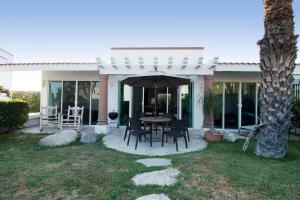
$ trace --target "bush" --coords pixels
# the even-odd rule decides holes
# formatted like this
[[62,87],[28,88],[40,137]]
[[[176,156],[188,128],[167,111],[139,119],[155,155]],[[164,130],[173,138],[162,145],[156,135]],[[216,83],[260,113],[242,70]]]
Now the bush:
[[296,128],[300,128],[300,99],[296,98],[293,99],[292,115],[291,122],[292,122],[292,126]]
[[40,92],[30,91],[13,91],[12,94],[12,99],[17,99],[22,100],[28,102],[29,106],[29,112],[40,112]]
[[9,131],[13,129],[17,128],[21,126],[28,120],[29,106],[27,102],[20,100],[13,100],[11,101],[0,101],[0,131]]

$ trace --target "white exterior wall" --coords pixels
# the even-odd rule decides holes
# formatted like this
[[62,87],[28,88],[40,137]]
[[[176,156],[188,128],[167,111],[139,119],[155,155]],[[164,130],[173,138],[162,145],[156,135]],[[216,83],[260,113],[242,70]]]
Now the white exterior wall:
[[119,96],[118,97],[119,91],[119,81],[120,81],[126,78],[125,76],[121,75],[109,75],[108,78],[108,113],[114,110],[117,112],[119,112],[118,106]]
[[71,71],[65,72],[67,71],[62,72],[58,72],[53,71],[49,72],[42,72],[41,94],[41,105],[43,106],[47,106],[48,104],[48,93],[49,81],[62,81],[60,80],[69,81],[99,81],[99,75],[98,71],[93,72],[87,71],[76,71],[78,72]]
[[[13,72],[0,72],[0,86],[2,86],[6,89],[12,90],[12,84]],[[0,64],[11,63],[13,60],[13,55],[6,51],[0,48]]]
[[195,76],[191,77],[187,77],[190,78],[193,82],[194,83],[193,86],[194,89],[193,94],[193,127],[194,129],[198,129],[202,128],[203,124],[203,120],[204,116],[203,113],[202,100],[204,93],[204,77],[202,76]]
[[13,76],[13,72],[0,72],[0,86],[2,86],[6,89],[11,90],[12,88],[12,82]]

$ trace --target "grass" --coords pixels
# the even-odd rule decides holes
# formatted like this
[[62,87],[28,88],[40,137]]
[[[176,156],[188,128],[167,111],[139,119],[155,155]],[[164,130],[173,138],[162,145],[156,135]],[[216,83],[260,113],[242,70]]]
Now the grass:
[[135,162],[138,159],[146,157],[127,154],[108,149],[99,141],[94,144],[82,144],[78,142],[66,147],[54,148],[45,148],[38,146],[38,142],[44,135],[12,134],[0,140],[0,199],[99,199],[103,200],[110,199],[131,200],[143,195],[154,193],[165,193],[172,199],[178,199],[182,200],[189,199],[300,199],[300,143],[290,142],[288,155],[282,160],[265,159],[253,155],[254,143],[250,147],[249,153],[241,153],[242,140],[232,144],[226,142],[216,143],[209,143],[208,148],[202,151],[182,155],[166,156],[172,159],[173,166],[181,171],[178,181],[175,185],[162,187],[154,186],[146,186],[140,187],[134,186],[130,179],[136,174],[162,168],[147,168]]

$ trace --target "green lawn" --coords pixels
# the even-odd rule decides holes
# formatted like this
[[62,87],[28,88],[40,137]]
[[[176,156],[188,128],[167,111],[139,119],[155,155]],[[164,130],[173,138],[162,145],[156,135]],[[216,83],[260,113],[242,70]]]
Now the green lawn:
[[289,147],[289,152],[286,158],[282,160],[270,160],[257,157],[253,154],[254,143],[247,154],[241,152],[242,141],[235,143],[209,143],[208,148],[203,151],[183,155],[167,156],[172,159],[173,166],[181,171],[178,181],[174,186],[168,186],[162,187],[152,186],[135,187],[130,180],[135,174],[161,168],[147,168],[134,161],[145,157],[126,154],[108,149],[100,141],[95,144],[82,144],[78,142],[70,146],[52,149],[38,146],[38,142],[42,135],[11,134],[7,137],[0,139],[0,199],[110,199],[131,200],[143,195],[154,193],[165,193],[172,199],[280,199],[300,199],[300,143],[290,142]]

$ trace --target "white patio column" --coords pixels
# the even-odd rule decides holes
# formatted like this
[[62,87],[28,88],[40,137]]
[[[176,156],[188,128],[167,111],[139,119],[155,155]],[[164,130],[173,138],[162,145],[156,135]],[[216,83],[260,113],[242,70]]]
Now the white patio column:
[[107,113],[108,107],[108,75],[106,74],[100,74],[99,77],[99,82],[100,80],[99,87],[99,103],[98,118],[98,122],[96,126],[95,127],[95,132],[99,134],[102,133],[102,134],[106,134],[110,132],[110,128],[108,122],[108,111]]

